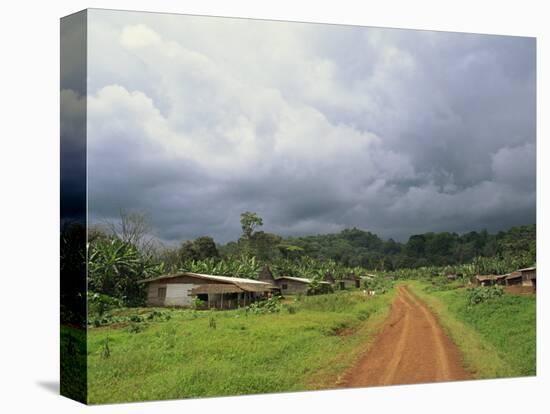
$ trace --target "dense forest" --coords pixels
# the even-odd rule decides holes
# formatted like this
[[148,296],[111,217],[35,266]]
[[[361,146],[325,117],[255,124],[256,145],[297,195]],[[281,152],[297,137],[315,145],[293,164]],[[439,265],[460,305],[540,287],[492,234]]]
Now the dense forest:
[[285,239],[281,245],[285,246],[297,246],[306,255],[320,259],[331,259],[350,267],[361,266],[369,269],[392,270],[403,268],[415,268],[429,266],[442,266],[468,263],[477,257],[500,257],[512,254],[524,253],[532,255],[534,261],[536,234],[536,225],[527,225],[512,228],[495,234],[490,234],[485,230],[479,232],[473,231],[462,234],[444,232],[436,233],[432,232],[410,236],[406,243],[400,243],[391,239],[383,240],[375,234],[355,228],[344,230],[340,233]]
[[[200,260],[209,257],[228,257],[243,253],[250,253],[263,261],[270,261],[282,258],[296,258],[305,256],[320,260],[332,260],[344,266],[388,271],[404,268],[415,268],[429,266],[442,266],[468,263],[477,257],[502,257],[507,255],[528,254],[535,262],[536,225],[517,226],[491,235],[485,229],[479,232],[473,231],[462,234],[444,232],[436,233],[432,232],[410,236],[407,242],[401,243],[392,239],[384,240],[371,232],[355,228],[343,230],[339,233],[286,238],[270,233],[254,230],[264,223],[255,213],[242,213],[247,221],[243,226],[243,235],[238,241],[216,246],[213,239],[209,237],[201,237],[193,241],[185,241],[179,250],[179,258],[183,260],[190,259]],[[250,222],[254,224],[251,230]]]

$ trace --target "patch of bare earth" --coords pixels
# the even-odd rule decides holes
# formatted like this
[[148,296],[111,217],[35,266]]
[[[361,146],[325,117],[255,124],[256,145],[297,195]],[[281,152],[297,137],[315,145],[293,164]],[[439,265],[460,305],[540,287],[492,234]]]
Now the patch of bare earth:
[[416,297],[404,286],[400,286],[389,317],[385,326],[378,335],[367,354],[342,378],[340,385],[346,387],[356,387],[422,383],[461,380],[471,378],[470,374],[464,369],[460,352],[456,346],[444,332],[433,313]]

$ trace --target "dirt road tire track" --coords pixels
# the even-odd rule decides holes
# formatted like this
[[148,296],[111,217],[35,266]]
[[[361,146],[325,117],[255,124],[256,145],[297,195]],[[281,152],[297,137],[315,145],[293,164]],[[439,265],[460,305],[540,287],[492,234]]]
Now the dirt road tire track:
[[343,382],[346,387],[355,387],[421,383],[460,380],[471,378],[463,366],[460,352],[456,346],[443,331],[436,318],[423,302],[416,297],[404,286],[398,286],[398,295],[393,304],[388,321],[382,329],[369,351],[345,377]]

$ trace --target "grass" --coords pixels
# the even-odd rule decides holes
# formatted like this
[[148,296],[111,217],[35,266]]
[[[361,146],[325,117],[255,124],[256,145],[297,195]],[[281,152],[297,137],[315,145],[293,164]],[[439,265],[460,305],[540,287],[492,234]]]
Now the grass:
[[[280,313],[266,314],[250,314],[243,310],[215,311],[170,310],[171,320],[143,322],[138,330],[133,325],[90,329],[88,339],[88,402],[93,403],[104,403],[292,391],[332,387],[337,386],[338,376],[354,363],[386,316],[393,297],[394,291],[384,295],[366,298],[359,292],[346,292],[302,298],[294,303],[285,305]],[[144,313],[138,309],[133,312]]]
[[493,378],[523,376],[536,375],[536,296],[519,296],[507,294],[472,306],[468,301],[468,291],[464,288],[457,288],[446,290],[435,289],[423,283],[415,281],[408,284],[412,291],[427,303],[438,316],[441,323],[452,339],[462,351],[466,368],[477,378]]

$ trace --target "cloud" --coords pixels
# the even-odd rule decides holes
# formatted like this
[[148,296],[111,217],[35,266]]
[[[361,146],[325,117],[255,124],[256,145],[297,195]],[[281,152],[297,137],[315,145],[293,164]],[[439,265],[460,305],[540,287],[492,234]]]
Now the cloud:
[[92,10],[90,17],[89,53],[88,144],[90,211],[92,219],[116,217],[120,208],[149,209],[158,236],[171,242],[209,234],[222,242],[239,237],[239,213],[246,210],[257,211],[264,219],[266,230],[288,235],[337,231],[352,225],[400,239],[417,232],[450,230],[457,231],[486,228],[494,230],[535,220],[534,42],[530,39],[489,36],[302,24]]
[[160,36],[154,31],[145,25],[141,24],[130,26],[125,26],[121,33],[120,40],[121,44],[125,47],[130,49],[143,47],[152,46],[159,44],[161,40]]

